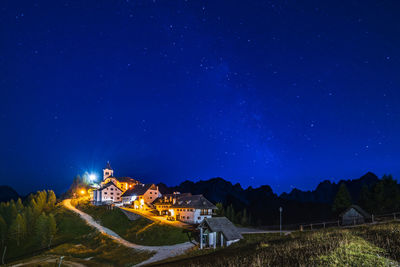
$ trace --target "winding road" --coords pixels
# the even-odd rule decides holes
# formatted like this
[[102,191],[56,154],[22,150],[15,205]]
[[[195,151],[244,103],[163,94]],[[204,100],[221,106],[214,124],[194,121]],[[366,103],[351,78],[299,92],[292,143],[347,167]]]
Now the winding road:
[[105,235],[111,238],[117,242],[127,247],[132,248],[139,250],[143,250],[147,251],[156,252],[151,258],[134,266],[142,266],[151,263],[159,261],[167,258],[177,256],[186,253],[184,252],[195,245],[190,242],[167,246],[145,246],[132,243],[126,240],[121,237],[116,233],[108,228],[105,227],[98,223],[89,215],[75,208],[71,203],[71,199],[67,199],[63,201],[63,205],[68,209],[80,215],[81,218],[86,221],[87,224],[95,228],[100,232]]

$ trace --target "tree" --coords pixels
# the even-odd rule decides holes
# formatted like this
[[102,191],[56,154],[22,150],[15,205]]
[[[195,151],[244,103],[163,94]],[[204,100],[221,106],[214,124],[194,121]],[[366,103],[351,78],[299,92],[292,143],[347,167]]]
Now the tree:
[[243,226],[249,225],[248,224],[247,210],[245,209],[244,208],[240,224]]
[[3,247],[7,237],[7,226],[6,222],[0,214],[0,237],[1,245],[0,247]]
[[217,203],[216,205],[217,209],[216,214],[218,216],[224,216],[224,208],[222,203]]
[[352,203],[351,197],[349,193],[345,184],[343,182],[340,186],[333,203],[332,208],[333,212],[335,213],[339,213],[343,211],[351,205]]
[[11,223],[9,234],[11,239],[15,241],[18,247],[25,236],[26,232],[26,222],[24,218],[21,214],[18,214],[12,224]]
[[52,211],[54,208],[57,200],[54,191],[50,190],[48,190],[47,193],[47,211]]
[[49,234],[48,219],[47,215],[44,213],[42,213],[39,217],[36,222],[36,240],[41,246],[45,246],[47,245],[49,240],[48,241]]
[[358,205],[366,210],[370,212],[373,210],[373,204],[372,195],[367,185],[365,184],[364,184],[361,189],[358,202]]
[[21,198],[18,198],[16,205],[17,212],[19,212],[19,213],[23,211],[24,207],[22,203],[22,202]]
[[235,219],[236,215],[234,210],[232,204],[228,206],[227,209],[226,213],[226,217],[233,222],[234,220],[235,222]]
[[48,217],[48,242],[48,247],[52,246],[51,245],[51,243],[55,236],[57,231],[57,226],[55,218],[52,213]]

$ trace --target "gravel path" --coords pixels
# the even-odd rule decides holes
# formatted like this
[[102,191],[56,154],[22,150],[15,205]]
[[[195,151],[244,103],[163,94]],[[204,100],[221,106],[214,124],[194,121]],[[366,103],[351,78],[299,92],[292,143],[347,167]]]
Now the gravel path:
[[194,246],[194,244],[190,242],[167,246],[145,246],[132,243],[122,238],[118,234],[111,230],[103,226],[98,223],[89,215],[75,208],[71,203],[71,199],[67,199],[62,202],[66,208],[80,215],[80,217],[86,221],[86,223],[95,228],[103,234],[111,238],[117,242],[127,247],[136,249],[150,251],[157,253],[147,260],[134,266],[140,266],[175,256],[185,253],[185,251]]

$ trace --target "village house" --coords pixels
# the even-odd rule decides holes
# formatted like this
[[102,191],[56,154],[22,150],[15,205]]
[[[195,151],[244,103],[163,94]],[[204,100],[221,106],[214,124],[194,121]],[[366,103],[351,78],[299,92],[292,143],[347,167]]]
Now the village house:
[[160,197],[153,202],[153,207],[154,205],[159,215],[163,215],[170,216],[174,213],[172,206],[179,199],[186,196],[191,196],[191,193],[185,193],[175,192],[171,194],[165,194]]
[[133,204],[134,209],[140,209],[144,210],[153,209],[151,205],[155,200],[161,196],[161,194],[158,189],[158,188],[159,187],[154,184],[140,184],[136,186],[127,190],[122,196],[122,203],[125,205],[131,205]]
[[241,239],[243,239],[243,237],[233,223],[225,217],[215,217],[211,218],[205,218],[204,220],[197,228],[200,232],[200,249],[207,247],[215,248],[218,246],[222,247],[231,245],[233,243],[237,242]]
[[93,198],[92,200],[95,205],[107,204],[111,204],[115,202],[120,202],[123,191],[123,190],[116,185],[111,181],[106,184],[103,184],[99,189],[95,190],[93,190]]
[[166,195],[156,200],[154,204],[153,204],[160,215],[166,215],[172,217],[176,220],[191,224],[197,224],[202,222],[206,218],[211,218],[213,214],[213,210],[218,208],[209,201],[202,195],[192,195],[188,193],[183,194],[175,193],[174,194]]
[[371,220],[371,215],[369,214],[360,207],[356,205],[352,205],[342,213],[341,212],[340,217],[342,221],[342,225],[349,225],[362,224],[366,222]]

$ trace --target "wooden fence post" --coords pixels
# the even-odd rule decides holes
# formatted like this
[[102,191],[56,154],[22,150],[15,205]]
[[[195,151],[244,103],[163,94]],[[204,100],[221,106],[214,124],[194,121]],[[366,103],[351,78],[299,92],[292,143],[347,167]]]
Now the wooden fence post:
[[323,224],[323,228],[325,229],[325,221]]
[[394,219],[395,221],[396,219],[396,213],[393,213]]
[[313,230],[312,226],[314,225],[310,224],[311,230]]
[[303,225],[300,225],[300,231],[303,231]]
[[340,221],[339,220],[337,221],[338,227],[340,227]]
[[372,213],[372,223],[374,223],[374,215]]

